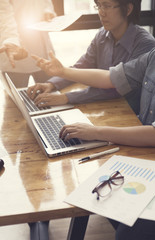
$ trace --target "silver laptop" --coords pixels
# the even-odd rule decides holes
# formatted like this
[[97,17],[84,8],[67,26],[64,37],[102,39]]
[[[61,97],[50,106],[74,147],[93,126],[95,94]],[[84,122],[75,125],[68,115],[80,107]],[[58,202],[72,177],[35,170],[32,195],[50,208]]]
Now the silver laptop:
[[[43,107],[41,108],[37,107],[33,101],[34,100],[31,100],[27,94],[27,88],[20,88],[16,90],[20,91],[19,92],[21,96],[24,101],[30,115],[32,116],[46,113],[59,111],[67,109],[73,108],[74,106],[70,104],[68,104],[56,106]],[[53,92],[56,94],[60,94],[60,92],[58,91]]]
[[78,139],[72,139],[65,142],[59,138],[59,133],[63,125],[77,123],[75,122],[87,123],[92,124],[86,116],[78,109],[71,109],[63,111],[45,114],[43,114],[36,116],[30,116],[28,111],[22,98],[18,91],[7,74],[6,75],[7,81],[10,86],[12,93],[16,101],[16,103],[23,115],[32,131],[38,142],[41,147],[48,157],[52,157],[70,153],[84,150],[97,147],[108,145],[108,142],[100,141],[82,141]]
[[[46,113],[59,111],[67,109],[73,108],[74,106],[70,104],[61,105],[57,106],[44,107],[40,108],[36,106],[34,102],[31,100],[27,94],[27,89],[29,88],[17,88],[17,90],[20,94],[27,108],[30,115],[33,116]],[[5,75],[1,71],[0,73],[0,79],[3,85],[3,86],[9,95],[12,99],[14,102],[15,100],[11,90],[10,89],[10,85],[9,87],[8,81]],[[60,92],[58,91],[53,92],[56,94],[60,94]]]

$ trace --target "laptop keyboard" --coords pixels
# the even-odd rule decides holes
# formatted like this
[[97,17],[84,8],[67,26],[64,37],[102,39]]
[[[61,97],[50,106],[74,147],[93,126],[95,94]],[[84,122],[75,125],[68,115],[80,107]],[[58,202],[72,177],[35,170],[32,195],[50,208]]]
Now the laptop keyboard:
[[32,100],[28,97],[27,92],[26,90],[20,90],[19,92],[23,100],[24,101],[27,108],[29,112],[33,112],[43,110],[48,109],[51,107],[46,107],[38,108]]
[[79,140],[80,139],[74,138],[64,142],[63,140],[59,138],[59,135],[60,131],[65,124],[63,120],[61,119],[59,115],[54,115],[56,116],[49,116],[42,118],[34,119],[37,124],[41,130],[41,131],[45,137],[52,148],[53,150],[60,149],[83,143]]

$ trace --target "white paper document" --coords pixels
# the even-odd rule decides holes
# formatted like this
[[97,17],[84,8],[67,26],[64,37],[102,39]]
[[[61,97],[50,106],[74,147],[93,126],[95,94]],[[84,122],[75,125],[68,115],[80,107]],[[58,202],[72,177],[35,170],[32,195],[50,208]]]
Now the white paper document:
[[151,220],[155,221],[155,197],[154,197],[144,210],[140,216],[140,218]]
[[[66,202],[70,204],[84,209],[102,216],[110,218],[131,226],[134,224],[137,219],[141,214],[145,208],[155,196],[155,161],[145,160],[137,158],[133,158],[122,156],[114,155],[105,163],[90,177],[84,182],[65,199],[65,203]],[[124,183],[117,189],[112,183],[112,190],[111,195],[106,198],[100,198],[98,201],[97,198],[96,193],[92,194],[92,191],[100,181],[106,177],[111,175],[114,171],[119,171],[124,177]]]
[[31,25],[27,27],[34,30],[43,31],[52,32],[52,31],[54,32],[61,31],[65,29],[75,22],[76,20],[80,18],[81,14],[77,13],[76,15],[74,12],[74,14],[59,16],[54,18],[50,21],[44,21],[36,23],[32,25]]

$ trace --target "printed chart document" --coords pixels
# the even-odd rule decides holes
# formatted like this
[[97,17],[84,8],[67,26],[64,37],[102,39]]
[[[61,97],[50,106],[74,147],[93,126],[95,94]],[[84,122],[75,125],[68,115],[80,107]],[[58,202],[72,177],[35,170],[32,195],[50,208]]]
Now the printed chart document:
[[147,220],[151,220],[155,221],[155,197],[154,197],[144,210],[140,216],[140,218],[147,219]]
[[70,26],[81,17],[81,14],[77,13],[78,14],[73,13],[75,14],[71,14],[59,16],[54,18],[50,21],[44,21],[36,23],[30,26],[27,27],[30,28],[34,30],[43,31],[52,32],[61,31],[65,29]]
[[[110,218],[131,226],[134,224],[137,219],[141,214],[145,208],[155,196],[155,161],[145,160],[137,158],[133,158],[122,156],[114,155],[104,164],[90,177],[85,181],[66,198],[65,201],[70,204],[84,209],[102,216]],[[124,177],[124,184],[117,188],[112,185],[112,189],[111,195],[106,198],[101,198],[97,201],[96,193],[92,194],[92,191],[97,184],[115,171],[119,171]]]

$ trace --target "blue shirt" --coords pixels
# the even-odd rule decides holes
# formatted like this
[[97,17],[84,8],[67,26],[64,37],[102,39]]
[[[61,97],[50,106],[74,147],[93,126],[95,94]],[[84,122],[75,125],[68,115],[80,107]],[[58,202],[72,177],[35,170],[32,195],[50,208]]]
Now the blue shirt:
[[[137,25],[129,24],[128,29],[120,40],[115,44],[112,36],[110,32],[105,31],[103,27],[99,29],[99,32],[98,32],[88,48],[86,53],[78,60],[74,67],[79,68],[90,68],[105,69],[109,69],[109,67],[114,66],[122,62],[126,62],[136,58],[142,54],[147,52],[151,50],[155,45],[155,40],[152,35],[148,33],[145,29]],[[74,104],[79,103],[83,103],[99,100],[103,100],[108,99],[115,98],[120,96],[116,90],[112,89],[105,90],[96,88],[89,87],[83,90],[70,92],[66,93],[70,103]],[[73,83],[58,77],[52,77],[49,81],[53,83],[58,90],[66,87]],[[129,99],[134,99],[133,96],[128,96]]]
[[125,64],[121,63],[118,66],[110,68],[110,77],[113,84],[121,95],[124,96],[130,92],[137,90],[135,89],[140,89],[141,91],[141,97],[139,101],[139,103],[135,101],[135,105],[140,103],[139,120],[145,125],[151,125],[155,126],[155,47],[152,51],[143,55],[137,59],[132,61]]

